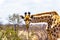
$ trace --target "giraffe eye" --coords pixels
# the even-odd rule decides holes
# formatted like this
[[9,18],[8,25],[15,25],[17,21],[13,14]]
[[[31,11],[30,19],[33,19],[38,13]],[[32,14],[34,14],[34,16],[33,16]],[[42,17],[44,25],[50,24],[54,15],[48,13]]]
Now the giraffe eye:
[[52,20],[53,22],[53,19]]

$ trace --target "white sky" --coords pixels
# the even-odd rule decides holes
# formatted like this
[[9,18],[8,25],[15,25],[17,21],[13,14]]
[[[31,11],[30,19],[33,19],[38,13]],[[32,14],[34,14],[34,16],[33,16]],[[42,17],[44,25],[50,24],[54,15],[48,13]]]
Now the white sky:
[[[60,16],[59,12],[60,13],[59,9],[60,11],[60,0],[0,0],[0,17],[1,21],[4,21],[2,22],[7,23],[7,18],[9,14],[17,13],[23,15],[25,11],[26,12],[30,11],[32,15],[33,14],[44,12],[51,11],[56,11]],[[2,18],[2,19],[1,20],[1,18]]]

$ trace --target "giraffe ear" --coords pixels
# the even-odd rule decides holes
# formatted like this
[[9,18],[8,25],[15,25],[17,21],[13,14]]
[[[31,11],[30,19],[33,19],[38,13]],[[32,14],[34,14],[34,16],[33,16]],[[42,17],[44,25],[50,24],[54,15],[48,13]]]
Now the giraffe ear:
[[23,16],[19,16],[23,19],[25,18]]
[[33,15],[31,15],[31,18],[33,18]]

